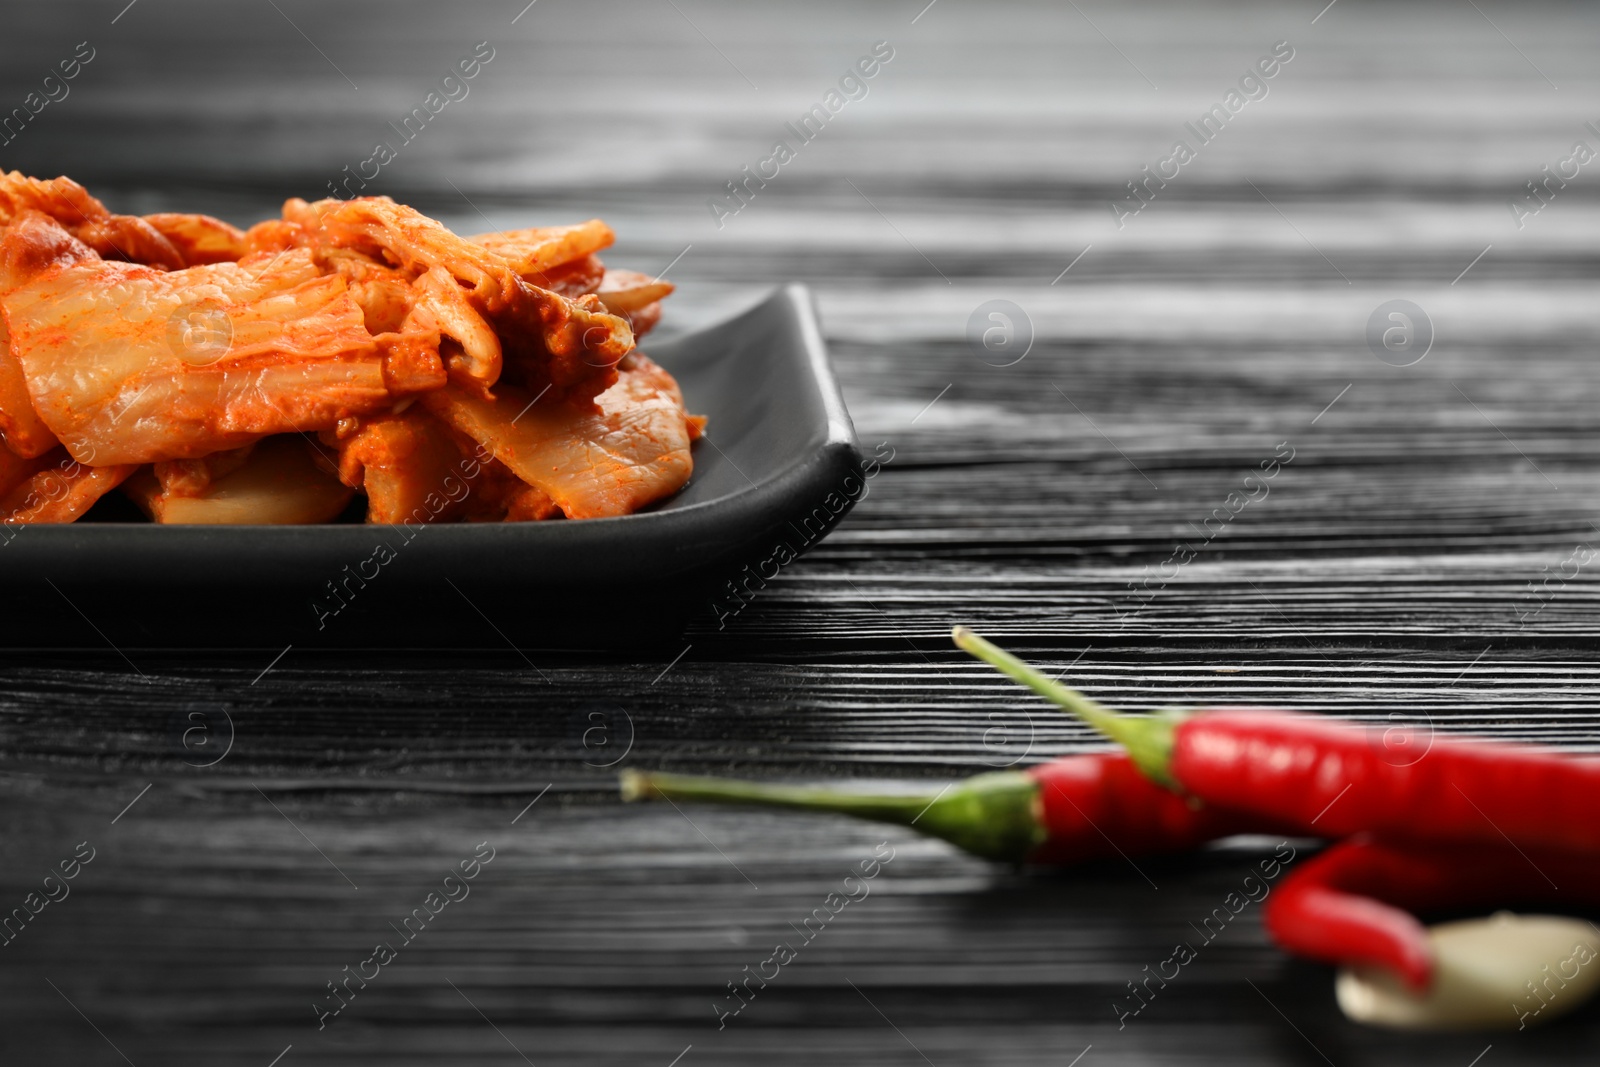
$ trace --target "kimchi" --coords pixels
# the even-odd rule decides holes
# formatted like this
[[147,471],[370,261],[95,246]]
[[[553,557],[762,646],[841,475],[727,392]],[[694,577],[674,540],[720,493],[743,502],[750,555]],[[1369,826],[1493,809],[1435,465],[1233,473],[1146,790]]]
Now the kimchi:
[[637,350],[637,339],[655,325],[672,284],[637,272],[608,269],[598,256],[615,238],[602,220],[461,237],[436,220],[384,197],[286,202],[281,216],[245,229],[199,214],[117,215],[71,179],[38,180],[13,173],[0,178],[0,523],[71,522],[107,493],[121,492],[155,523],[272,524],[365,520],[386,524],[608,517],[629,514],[678,492],[688,480],[703,419],[689,415],[672,375]]

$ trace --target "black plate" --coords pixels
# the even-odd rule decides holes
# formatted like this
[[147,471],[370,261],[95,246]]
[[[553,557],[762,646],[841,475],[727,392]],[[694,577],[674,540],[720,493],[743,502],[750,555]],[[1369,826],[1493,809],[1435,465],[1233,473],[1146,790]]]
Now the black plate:
[[709,417],[708,434],[694,445],[694,474],[683,492],[644,512],[620,518],[522,523],[436,525],[413,530],[361,525],[210,527],[95,521],[20,529],[0,550],[0,584],[29,608],[3,613],[10,643],[155,646],[394,645],[403,647],[560,645],[605,648],[674,636],[696,611],[714,622],[720,610],[716,594],[728,581],[765,571],[809,547],[848,510],[863,487],[860,452],[804,286],[792,285],[730,320],[644,348],[678,378],[690,410]]

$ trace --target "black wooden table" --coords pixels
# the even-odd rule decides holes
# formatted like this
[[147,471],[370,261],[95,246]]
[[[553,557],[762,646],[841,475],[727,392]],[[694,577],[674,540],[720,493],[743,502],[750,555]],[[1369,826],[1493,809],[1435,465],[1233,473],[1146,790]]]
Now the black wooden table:
[[[1336,1012],[1328,970],[1286,960],[1247,911],[1125,1027],[1112,1006],[1252,868],[1251,847],[1047,876],[998,869],[906,832],[827,818],[616,803],[614,773],[629,765],[777,777],[943,780],[1096,746],[1087,733],[949,647],[948,627],[964,621],[1127,708],[1217,700],[1279,703],[1387,723],[1594,747],[1600,735],[1596,523],[1597,162],[1530,192],[1582,142],[1599,149],[1595,8],[1527,3],[1115,5],[1104,0],[1002,7],[951,0],[749,8],[697,0],[444,4],[99,0],[6,7],[0,42],[0,110],[17,106],[85,42],[94,58],[0,148],[5,167],[79,177],[119,210],[204,209],[246,224],[356,168],[481,40],[494,56],[372,182],[468,231],[604,215],[622,236],[611,262],[669,274],[681,286],[664,329],[685,330],[790,279],[811,284],[864,447],[887,461],[849,520],[722,627],[710,605],[678,643],[593,657],[511,646],[463,608],[476,649],[156,648],[138,640],[141,603],[81,619],[35,575],[8,575],[9,610],[77,628],[77,646],[5,653],[0,692],[0,908],[20,907],[59,861],[93,853],[76,880],[0,949],[0,1060],[7,1064],[699,1064],[1590,1063],[1599,1032],[1592,1009],[1545,1031],[1421,1039],[1358,1029]],[[881,41],[892,53],[808,142],[787,131]],[[874,851],[893,853],[869,892],[807,941],[798,927]],[[782,137],[800,147],[737,213],[708,206]],[[729,991],[784,940],[799,954],[734,1016]],[[1411,344],[1368,344],[1369,321],[1392,299],[1413,303]],[[426,911],[449,871],[478,857],[469,897]],[[329,995],[383,941],[396,951],[364,989]],[[1225,99],[1279,41],[1281,61]]]

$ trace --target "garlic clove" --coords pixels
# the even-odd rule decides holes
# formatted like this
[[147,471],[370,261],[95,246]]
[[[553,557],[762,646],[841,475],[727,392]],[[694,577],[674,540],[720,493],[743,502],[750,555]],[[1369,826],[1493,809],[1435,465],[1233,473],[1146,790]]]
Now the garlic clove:
[[1489,917],[1431,926],[1428,937],[1436,959],[1435,979],[1429,991],[1418,994],[1385,969],[1361,967],[1339,970],[1335,986],[1337,1001],[1349,1019],[1370,1025],[1409,1030],[1465,1030],[1520,1029],[1546,1023],[1583,1005],[1600,987],[1600,931],[1588,922],[1569,918],[1501,912]]

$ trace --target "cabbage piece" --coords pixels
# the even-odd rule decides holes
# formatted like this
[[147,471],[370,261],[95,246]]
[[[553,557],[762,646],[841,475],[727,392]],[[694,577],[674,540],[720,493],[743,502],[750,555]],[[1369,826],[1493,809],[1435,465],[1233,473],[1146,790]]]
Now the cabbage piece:
[[626,318],[636,339],[645,335],[658,324],[662,313],[661,300],[673,292],[676,286],[663,280],[637,272],[624,270],[606,270],[596,294],[607,310]]
[[163,236],[178,250],[186,267],[212,263],[237,261],[246,254],[245,233],[226,222],[207,215],[179,213],[159,213],[142,216],[144,220]]
[[273,436],[258,443],[241,465],[213,480],[198,495],[181,495],[165,491],[158,477],[148,468],[142,469],[124,485],[124,492],[157,524],[231,525],[236,524],[275,525],[324,523],[341,514],[354,492],[320,467],[311,450],[313,445],[298,434]]
[[353,249],[386,259],[416,277],[440,267],[469,291],[472,304],[498,336],[508,362],[516,362],[518,382],[537,390],[548,384],[556,396],[588,400],[614,383],[616,364],[633,349],[633,336],[627,319],[608,313],[593,294],[570,299],[528,282],[496,251],[458,236],[437,221],[386,198],[359,198],[346,201],[290,202],[285,205],[285,221],[308,229],[313,247],[322,253],[332,249]]
[[239,448],[213,453],[203,457],[159,462],[152,465],[152,472],[159,483],[163,493],[174,496],[199,496],[204,494],[213,482],[227,475],[245,464],[255,447],[253,443]]
[[0,497],[0,524],[8,525],[70,523],[80,517],[102,496],[119,485],[138,468],[132,464],[92,466],[75,461],[64,449],[56,449],[42,457],[27,462],[34,465],[33,473]]
[[39,417],[80,462],[99,464],[140,463],[197,457],[240,446],[268,434],[333,427],[339,418],[390,405],[383,349],[375,343],[342,277],[321,275],[305,250],[165,272],[108,261],[53,269],[2,299],[16,355]]
[[9,494],[39,471],[49,465],[50,460],[44,456],[24,458],[6,449],[0,449],[0,497]]
[[[97,255],[49,216],[30,209],[14,215],[9,224],[0,229],[0,298],[54,267],[98,260]],[[9,331],[0,315],[0,436],[9,450],[23,457],[38,457],[56,446],[57,440],[35,412],[22,368],[12,352]]]
[[424,273],[413,285],[414,303],[402,330],[420,327],[438,334],[436,345],[452,379],[487,396],[488,387],[499,379],[502,366],[502,348],[497,335],[469,301],[465,293],[445,269],[436,266]]
[[659,301],[672,293],[676,287],[671,283],[636,271],[607,269],[596,294],[608,310],[619,315],[641,310],[648,305]]
[[175,270],[185,265],[183,256],[173,244],[145,219],[114,214],[76,182],[66,177],[44,180],[27,177],[18,172],[0,173],[0,222],[6,222],[25,211],[32,210],[49,215],[103,257]]
[[473,482],[481,476],[481,465],[459,447],[455,435],[447,425],[416,404],[400,413],[364,417],[355,431],[337,440],[325,434],[322,439],[338,448],[340,479],[347,485],[364,491],[368,499],[367,522],[391,525],[451,521],[464,515]]
[[481,398],[453,385],[425,395],[420,402],[462,433],[480,444],[528,485],[540,491],[570,519],[625,515],[675,492],[686,483],[693,469],[689,443],[693,436],[677,384],[667,372],[642,355],[634,354],[619,369],[617,383],[597,396],[592,410],[546,398],[536,399],[521,389],[505,385],[497,386],[494,399]]
[[570,299],[575,299],[596,292],[604,279],[606,268],[598,256],[588,255],[561,265],[544,272],[521,274],[524,280]]
[[531,228],[480,234],[467,238],[471,242],[492,250],[515,271],[535,284],[545,288],[555,288],[539,278],[563,265],[594,254],[612,245],[616,237],[610,227],[600,219],[592,219],[575,225]]

